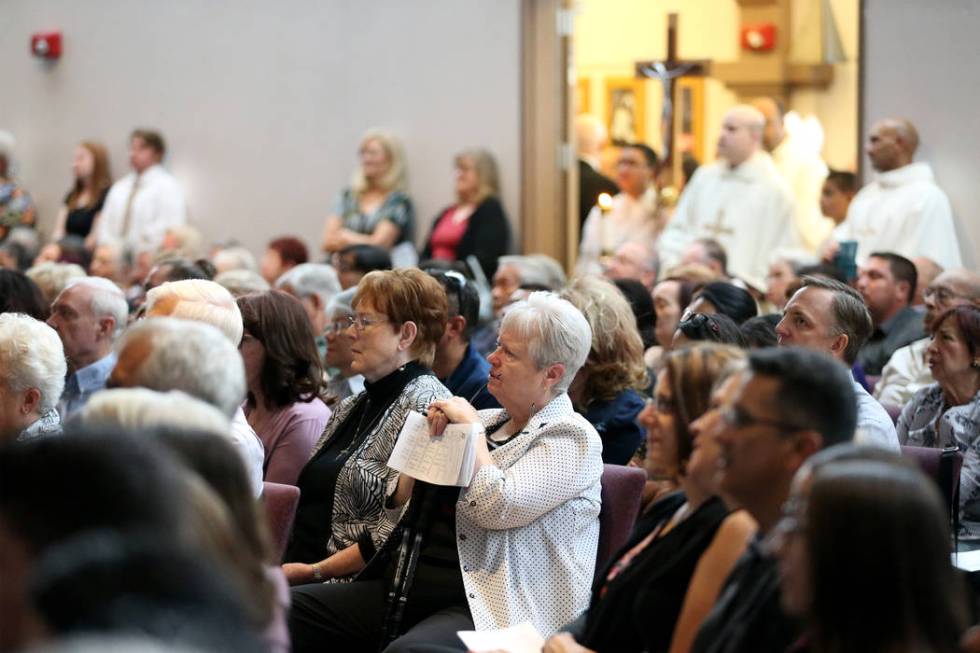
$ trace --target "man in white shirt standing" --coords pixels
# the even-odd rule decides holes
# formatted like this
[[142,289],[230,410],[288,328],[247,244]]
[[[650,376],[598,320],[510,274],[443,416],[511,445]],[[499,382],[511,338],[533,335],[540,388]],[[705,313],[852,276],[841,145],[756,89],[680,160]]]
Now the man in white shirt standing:
[[99,220],[98,239],[100,243],[114,238],[122,241],[126,250],[135,256],[141,253],[155,251],[159,246],[167,229],[186,222],[186,206],[183,193],[175,178],[161,166],[166,150],[165,142],[158,132],[145,129],[136,129],[130,137],[130,161],[133,171],[113,184],[108,194]]
[[950,203],[945,193],[937,186],[930,164],[912,161],[920,140],[915,128],[908,120],[886,119],[875,123],[869,135],[866,151],[873,167],[878,174],[874,180],[859,191],[850,205],[846,219],[833,233],[835,242],[824,253],[825,258],[831,258],[836,251],[837,242],[845,240],[858,241],[857,256],[859,262],[875,251],[895,252],[908,258],[927,257],[948,269],[962,266],[962,261]]
[[789,189],[779,176],[768,154],[761,150],[761,141],[765,118],[757,109],[747,105],[739,105],[729,110],[724,119],[718,145],[719,160],[698,168],[682,194],[674,216],[660,238],[660,252],[664,269],[669,269],[681,259],[687,245],[699,238],[714,238],[728,252],[728,272],[759,291],[764,290],[769,258],[775,250],[796,247],[799,241],[794,219],[794,203]]
[[794,197],[796,225],[805,249],[814,254],[830,235],[834,227],[833,221],[823,216],[820,207],[820,199],[823,183],[829,172],[827,165],[821,158],[816,146],[806,144],[796,135],[788,132],[784,124],[784,108],[777,100],[768,97],[756,98],[752,103],[767,119],[763,135],[763,147],[771,156],[777,170],[790,189]]

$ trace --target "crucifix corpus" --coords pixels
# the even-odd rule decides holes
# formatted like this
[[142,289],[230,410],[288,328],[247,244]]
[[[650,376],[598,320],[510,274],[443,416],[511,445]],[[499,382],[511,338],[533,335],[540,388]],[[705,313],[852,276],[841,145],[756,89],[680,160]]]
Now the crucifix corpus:
[[663,135],[663,157],[666,165],[671,167],[673,184],[680,179],[681,174],[682,156],[675,156],[675,143],[681,132],[680,116],[674,110],[677,100],[677,79],[687,76],[705,76],[709,74],[710,60],[679,60],[677,53],[677,41],[678,13],[669,13],[668,18],[667,43],[667,56],[665,60],[636,62],[635,69],[638,77],[660,80],[663,90],[663,102],[661,116],[661,131]]

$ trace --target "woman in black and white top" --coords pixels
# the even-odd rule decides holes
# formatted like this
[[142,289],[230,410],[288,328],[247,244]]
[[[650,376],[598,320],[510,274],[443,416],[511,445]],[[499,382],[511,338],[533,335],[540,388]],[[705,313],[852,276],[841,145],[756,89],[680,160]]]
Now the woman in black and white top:
[[390,534],[392,527],[381,521],[383,497],[389,480],[397,474],[385,465],[409,411],[424,411],[433,400],[449,397],[450,393],[428,369],[444,329],[448,314],[445,293],[439,283],[429,275],[415,269],[371,272],[362,279],[352,303],[354,312],[347,332],[351,341],[352,371],[365,377],[365,390],[344,400],[336,408],[297,481],[301,496],[290,543],[286,551],[284,570],[292,585],[348,576],[360,570]]
[[528,621],[548,636],[585,609],[588,603],[599,531],[601,442],[594,428],[574,410],[566,390],[591,348],[591,329],[582,314],[569,303],[550,293],[538,292],[511,307],[502,322],[497,350],[492,354],[488,389],[504,408],[476,411],[462,398],[434,401],[427,412],[433,433],[440,433],[448,423],[470,424],[486,436],[478,439],[473,479],[466,488],[432,486],[404,475],[391,479],[384,520],[422,538],[401,619],[391,620],[396,611],[386,607],[386,598],[399,565],[398,542],[412,539],[394,537],[356,582],[347,585],[325,584],[294,588],[290,626],[295,652],[318,650],[329,644],[339,650],[367,650],[380,643],[379,632],[394,638],[386,651],[420,650],[431,646],[446,650],[467,650],[455,634],[459,630],[504,628]]

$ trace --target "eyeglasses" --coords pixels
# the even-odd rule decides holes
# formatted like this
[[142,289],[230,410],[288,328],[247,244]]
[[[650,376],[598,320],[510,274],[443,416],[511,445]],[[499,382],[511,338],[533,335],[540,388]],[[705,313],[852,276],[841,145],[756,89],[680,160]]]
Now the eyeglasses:
[[676,403],[671,397],[670,399],[662,397],[652,397],[645,400],[646,407],[651,408],[658,413],[663,414],[671,414],[675,413]]
[[720,328],[717,322],[705,314],[699,313],[692,313],[683,317],[677,328],[685,329],[690,329],[698,331],[705,327],[716,334],[720,334]]
[[353,316],[348,316],[347,319],[348,327],[353,327],[360,331],[361,331],[373,325],[385,323],[389,321],[386,316],[384,319],[374,319],[368,318],[362,315],[355,315]]
[[752,415],[739,405],[733,405],[720,411],[721,420],[729,427],[735,429],[740,429],[755,425],[768,426],[791,432],[802,430],[800,426],[779,420],[759,417]]
[[323,335],[336,335],[345,330],[351,326],[350,319],[349,317],[341,321],[332,322],[326,325],[323,331]]
[[[467,286],[468,282],[467,278],[462,274],[454,270],[447,270],[435,268],[426,268],[425,272],[437,278],[444,277],[456,283],[453,289],[456,296],[456,314],[459,315],[463,302],[462,295],[463,289]],[[455,317],[453,314],[449,317]]]

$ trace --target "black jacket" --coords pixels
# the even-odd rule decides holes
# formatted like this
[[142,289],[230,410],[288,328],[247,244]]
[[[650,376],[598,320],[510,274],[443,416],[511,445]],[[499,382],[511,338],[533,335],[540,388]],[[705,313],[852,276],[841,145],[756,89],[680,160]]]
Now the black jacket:
[[[456,249],[457,260],[464,260],[470,255],[475,255],[479,261],[488,280],[492,280],[497,267],[497,259],[507,253],[510,243],[510,225],[499,200],[494,197],[488,197],[479,205],[469,217],[467,227]],[[441,211],[433,222],[424,247],[420,255],[421,260],[430,259],[432,254],[431,240],[434,229],[448,208]]]

